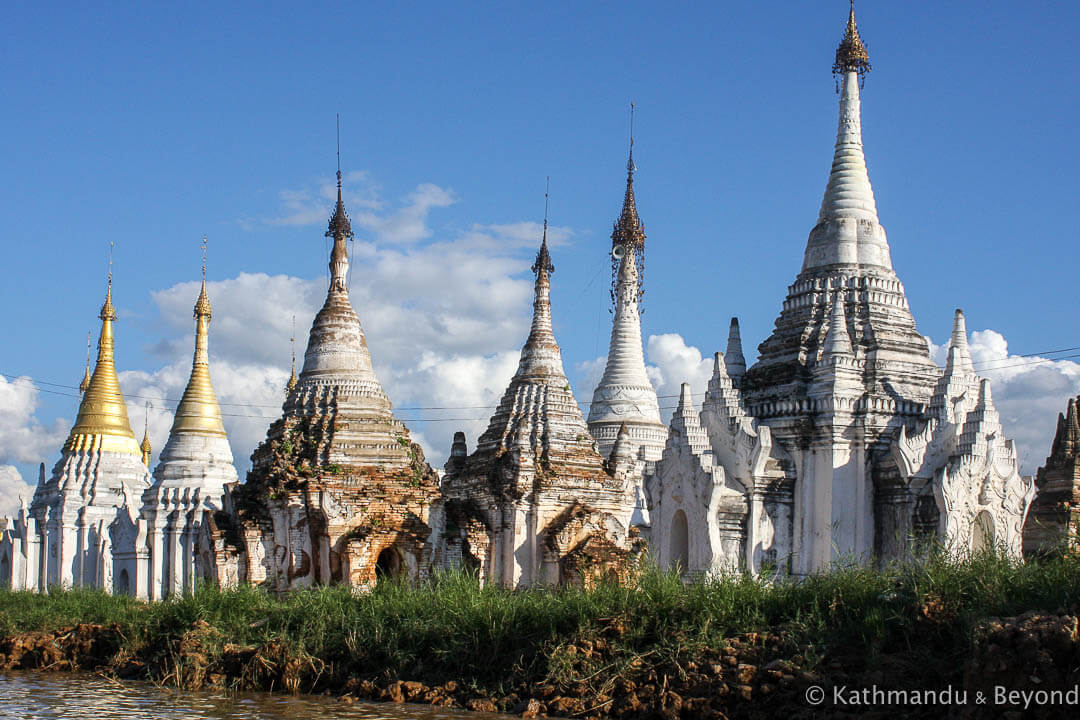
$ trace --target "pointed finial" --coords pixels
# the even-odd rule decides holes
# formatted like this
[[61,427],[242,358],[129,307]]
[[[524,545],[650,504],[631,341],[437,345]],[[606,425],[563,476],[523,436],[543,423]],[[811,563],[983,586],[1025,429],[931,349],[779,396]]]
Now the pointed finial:
[[107,293],[105,302],[102,307],[99,317],[103,320],[116,321],[117,315],[111,299],[111,294],[113,259],[113,250],[116,243],[110,239],[109,246],[108,272],[107,285]]
[[851,0],[849,14],[844,37],[837,50],[833,71],[834,75],[840,75],[850,72],[855,72],[861,77],[868,73],[871,69],[867,50],[860,37],[855,19],[854,6],[854,0]]
[[960,371],[969,374],[974,375],[974,367],[968,344],[965,319],[962,309],[957,308],[954,313],[954,323],[948,351],[946,370]]
[[531,269],[539,277],[541,273],[548,275],[554,272],[554,267],[552,263],[546,242],[546,235],[548,223],[550,177],[548,176],[546,180],[545,197],[545,211],[542,242],[534,264]]
[[290,339],[292,354],[292,359],[291,374],[286,386],[287,393],[291,393],[296,386],[298,382],[295,369],[296,364],[295,341],[295,314],[292,317],[292,331]]
[[852,355],[853,351],[846,323],[844,290],[840,289],[836,293],[831,310],[829,323],[824,341],[823,356],[834,355]]
[[193,313],[195,318],[204,317],[209,319],[212,315],[212,309],[206,289],[207,238],[205,234],[201,243],[202,259],[202,283],[200,293],[195,304]]
[[739,379],[745,374],[746,366],[745,357],[743,353],[739,321],[737,317],[732,317],[730,321],[728,338],[725,355],[726,365],[730,374],[733,379]]
[[92,332],[88,330],[87,339],[87,345],[86,362],[84,376],[79,387],[80,393],[85,393],[86,390],[90,383],[91,376],[90,371],[90,356],[91,350]]
[[350,221],[344,207],[342,195],[342,176],[340,158],[340,116],[336,114],[337,132],[337,199],[334,213],[329,222],[326,237],[335,238],[339,236],[346,238],[353,238]]
[[546,235],[548,223],[549,205],[550,176],[546,176],[545,193],[545,202],[543,239],[542,242],[546,245]]
[[[624,203],[619,218],[615,221],[612,236],[613,248],[621,245],[631,248],[643,248],[646,237],[636,207],[636,200],[634,188],[634,175],[636,168],[633,158],[633,148],[634,142],[633,129],[635,105],[632,101],[630,115],[630,138],[628,155],[626,188],[624,196]],[[617,259],[613,266],[613,272],[617,270]]]
[[140,450],[142,454],[142,462],[149,468],[151,459],[152,449],[148,434],[148,424],[149,412],[152,404],[147,400],[144,410],[144,436],[140,445]]

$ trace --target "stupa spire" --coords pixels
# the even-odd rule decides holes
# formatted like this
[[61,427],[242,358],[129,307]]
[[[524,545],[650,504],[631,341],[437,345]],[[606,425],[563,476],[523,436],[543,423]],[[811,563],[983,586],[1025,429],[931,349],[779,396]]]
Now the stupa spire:
[[743,353],[739,321],[737,317],[732,317],[730,322],[728,339],[724,359],[728,373],[732,379],[738,381],[745,374],[746,366],[745,358]]
[[152,448],[148,435],[148,422],[150,406],[149,400],[145,403],[144,416],[144,435],[140,446],[140,450],[142,454],[142,463],[148,468],[150,467]]
[[84,375],[79,387],[80,393],[84,393],[89,385],[91,377],[90,364],[90,360],[92,335],[91,331],[88,331],[87,338],[86,361]]
[[555,270],[548,249],[546,239],[549,192],[545,190],[545,216],[543,228],[542,242],[531,270],[535,274],[533,316],[530,333],[526,342],[522,349],[519,367],[515,377],[534,375],[564,375],[560,350],[554,336],[551,320],[550,291],[550,276]]
[[349,261],[346,240],[354,238],[351,227],[351,223],[344,206],[342,195],[342,176],[340,160],[340,121],[338,117],[337,172],[337,198],[334,212],[330,218],[325,236],[333,239],[333,245],[329,267],[331,275],[330,290],[348,294],[347,279]]
[[856,22],[854,8],[854,0],[850,0],[849,16],[845,30],[845,35],[837,49],[833,72],[837,75],[844,75],[849,72],[853,72],[862,77],[871,70],[868,52],[859,34]]
[[[633,159],[633,137],[634,104],[631,103],[629,144],[626,187],[623,205],[612,234],[612,250],[613,272],[612,299],[614,303],[614,317],[607,362],[603,378],[597,388],[598,394],[605,386],[617,384],[652,388],[644,369],[639,301],[642,293],[642,277],[645,234],[637,212],[633,181],[636,168]],[[606,409],[601,401],[590,413],[590,422],[596,420]],[[602,399],[594,395],[594,404]]]
[[957,372],[973,376],[975,372],[968,343],[965,318],[962,310],[958,308],[954,314],[954,321],[950,344],[948,351],[946,367],[946,374]]
[[113,323],[118,319],[111,297],[112,275],[112,243],[110,243],[109,266],[106,298],[99,314],[102,324],[99,340],[97,361],[92,375],[83,394],[77,417],[64,449],[88,449],[95,446],[101,449],[140,454],[128,417],[126,406],[115,369]]
[[[640,300],[643,290],[644,250],[645,234],[636,207],[634,180],[636,168],[633,158],[634,135],[633,130],[634,105],[631,104],[630,129],[626,187],[622,208],[611,237],[613,320],[608,353],[603,376],[594,390],[588,416],[589,427],[602,455],[609,457],[623,424],[627,425],[635,454],[643,452],[646,462],[654,462],[662,452],[667,433],[666,426],[661,422],[657,398],[645,368],[642,338]],[[635,522],[648,522],[643,499],[635,515]],[[640,486],[640,474],[634,481]]]
[[621,245],[627,250],[643,248],[646,237],[637,211],[634,187],[634,175],[636,168],[633,158],[633,147],[634,143],[633,128],[634,104],[631,102],[629,150],[628,154],[626,186],[623,205],[619,217],[615,222],[612,235],[613,249]]
[[225,436],[220,407],[210,379],[208,356],[208,337],[212,311],[206,288],[206,236],[202,242],[203,261],[203,275],[201,289],[192,313],[196,323],[195,347],[191,375],[175,414],[171,434],[182,433],[195,433],[205,435]]
[[852,218],[878,222],[875,200],[867,171],[861,133],[861,108],[859,81],[870,69],[868,55],[858,33],[852,4],[845,35],[837,50],[833,71],[841,81],[838,130],[831,172],[820,210],[819,223],[844,218]]
[[290,337],[291,351],[292,356],[291,365],[291,373],[285,388],[287,394],[291,394],[298,382],[296,371],[295,333],[295,314],[292,317],[292,332]]
[[844,305],[845,301],[843,291],[838,291],[834,299],[827,331],[823,347],[823,356],[840,355],[852,355],[853,351],[847,327]]

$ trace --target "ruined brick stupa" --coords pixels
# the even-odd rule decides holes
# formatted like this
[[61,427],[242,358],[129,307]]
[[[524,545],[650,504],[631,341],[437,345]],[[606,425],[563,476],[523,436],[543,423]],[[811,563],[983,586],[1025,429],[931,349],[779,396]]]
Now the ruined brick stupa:
[[1058,416],[1057,428],[1050,454],[1036,476],[1037,493],[1025,524],[1023,538],[1023,547],[1025,556],[1037,556],[1065,552],[1080,552],[1080,397],[1068,399],[1066,413]]
[[945,373],[932,362],[926,339],[918,332],[901,283],[893,269],[885,232],[879,221],[862,149],[859,84],[871,66],[852,11],[833,67],[840,80],[839,126],[832,168],[816,225],[810,233],[800,274],[791,285],[772,333],[759,347],[759,360],[740,377],[731,369],[743,359],[718,356],[701,413],[691,407],[685,391],[650,493],[653,500],[653,552],[692,571],[769,566],[804,575],[839,561],[904,558],[915,540],[933,535],[953,550],[967,551],[993,545],[1019,556],[1023,520],[1034,489],[1018,474],[1015,445],[1004,437],[987,382],[976,377],[968,349],[963,315],[958,310]]
[[405,576],[416,580],[430,569],[431,531],[427,523],[438,489],[438,476],[424,460],[421,448],[410,440],[408,428],[393,416],[391,403],[376,377],[361,324],[350,302],[347,281],[348,261],[347,241],[354,236],[343,204],[339,169],[337,202],[326,235],[334,240],[330,260],[330,282],[326,302],[313,321],[300,378],[289,379],[283,417],[270,426],[266,440],[256,450],[246,483],[235,488],[229,512],[213,515],[201,542],[209,577],[224,584],[240,581],[263,583],[277,590],[334,582],[362,586],[373,584],[380,575]]
[[633,454],[625,427],[607,463],[597,451],[563,368],[561,353],[552,330],[549,276],[554,270],[547,247],[545,234],[532,269],[536,276],[532,326],[521,352],[519,365],[474,452],[467,456],[464,435],[458,433],[442,487],[445,501],[446,525],[445,539],[439,554],[443,565],[472,567],[483,580],[511,587],[589,582],[600,574],[625,572],[628,561],[630,521],[634,506]]

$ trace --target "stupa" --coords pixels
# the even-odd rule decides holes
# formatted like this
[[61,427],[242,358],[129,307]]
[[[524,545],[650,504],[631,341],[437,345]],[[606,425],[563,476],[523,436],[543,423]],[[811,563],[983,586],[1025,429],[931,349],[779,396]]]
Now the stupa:
[[474,452],[468,456],[463,433],[457,434],[442,486],[447,526],[438,559],[445,565],[473,568],[484,581],[515,588],[543,584],[587,584],[608,573],[627,573],[631,547],[630,524],[635,499],[635,454],[625,426],[607,463],[598,453],[564,371],[561,353],[551,326],[550,276],[554,269],[547,245],[545,216],[544,235],[532,270],[535,275],[533,315],[530,333],[522,349],[518,367]]

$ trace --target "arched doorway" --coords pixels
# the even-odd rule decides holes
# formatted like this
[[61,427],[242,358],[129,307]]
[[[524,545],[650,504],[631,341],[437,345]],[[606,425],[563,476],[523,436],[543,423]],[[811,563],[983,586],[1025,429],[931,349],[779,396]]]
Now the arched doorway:
[[994,521],[991,515],[988,511],[984,510],[977,515],[973,524],[971,548],[973,554],[979,554],[993,551],[996,546],[996,534]]
[[400,553],[394,547],[387,547],[382,550],[377,557],[375,570],[377,580],[390,579],[394,579],[402,576],[404,568]]
[[117,578],[115,585],[115,594],[122,595],[131,595],[129,575],[126,568],[121,570]]
[[5,551],[0,559],[0,588],[8,588],[12,586],[11,569],[11,564],[8,555]]
[[688,534],[687,518],[683,510],[677,509],[672,518],[670,532],[670,566],[677,569],[681,574],[685,574],[689,569]]

